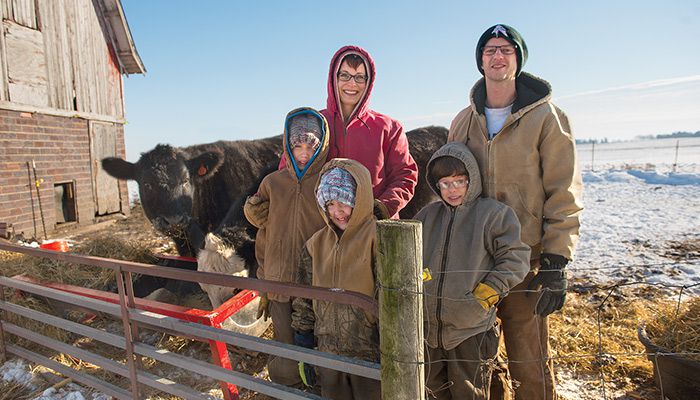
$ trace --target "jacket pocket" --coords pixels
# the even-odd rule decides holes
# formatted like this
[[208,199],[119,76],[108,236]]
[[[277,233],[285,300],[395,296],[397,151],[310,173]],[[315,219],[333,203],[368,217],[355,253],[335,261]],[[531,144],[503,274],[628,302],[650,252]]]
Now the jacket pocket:
[[543,194],[538,193],[536,187],[531,190],[530,197],[525,195],[518,184],[509,184],[503,194],[498,196],[498,200],[503,202],[513,208],[521,225],[521,240],[532,247],[541,241],[542,233],[542,222]]
[[467,329],[472,329],[481,325],[488,319],[489,315],[488,311],[484,310],[472,293],[467,293],[464,297],[456,299],[454,298],[443,298],[443,306],[440,318],[445,326],[456,330]]

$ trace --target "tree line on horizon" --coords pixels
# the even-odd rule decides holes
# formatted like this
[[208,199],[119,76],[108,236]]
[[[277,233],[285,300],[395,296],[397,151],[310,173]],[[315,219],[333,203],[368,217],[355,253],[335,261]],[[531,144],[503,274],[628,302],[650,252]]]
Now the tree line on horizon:
[[[640,135],[635,137],[635,139],[647,140],[656,139],[683,138],[687,138],[700,137],[700,131],[692,132],[682,131],[678,131],[668,134],[646,135]],[[601,139],[576,139],[576,144],[605,144],[610,142],[608,138]]]

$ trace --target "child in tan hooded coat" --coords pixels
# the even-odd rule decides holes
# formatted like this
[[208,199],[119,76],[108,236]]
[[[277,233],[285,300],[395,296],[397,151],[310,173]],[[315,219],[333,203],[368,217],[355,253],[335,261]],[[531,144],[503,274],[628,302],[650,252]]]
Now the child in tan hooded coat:
[[[297,275],[296,266],[303,246],[307,239],[324,226],[324,220],[317,210],[314,189],[321,169],[327,157],[329,130],[324,116],[312,108],[300,108],[292,111],[286,116],[283,140],[283,145],[286,167],[270,174],[263,179],[257,192],[246,201],[244,212],[249,222],[258,228],[255,246],[256,258],[258,263],[257,278],[283,282],[294,282]],[[275,340],[293,345],[293,332],[291,328],[291,300],[289,296],[273,293],[262,294],[257,316],[272,317]],[[268,365],[269,374],[273,382],[292,386],[301,384],[296,361],[272,356]]]
[[[302,284],[355,291],[370,296],[375,297],[376,219],[373,214],[373,197],[369,171],[357,161],[346,159],[333,159],[324,166],[316,192],[319,210],[327,224],[307,241],[300,260],[298,282]],[[295,331],[295,344],[313,348],[315,338],[318,350],[379,363],[379,337],[376,317],[356,307],[324,301],[296,298],[293,302],[292,326]],[[319,380],[322,396],[338,400],[362,399],[367,400],[380,399],[380,385],[379,381],[319,367]]]

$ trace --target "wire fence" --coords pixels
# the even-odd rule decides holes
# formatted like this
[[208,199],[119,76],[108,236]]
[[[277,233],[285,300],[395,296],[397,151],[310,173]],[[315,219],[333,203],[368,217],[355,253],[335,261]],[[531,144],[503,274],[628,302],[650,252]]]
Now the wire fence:
[[657,140],[653,141],[602,143],[587,143],[577,145],[577,151],[580,162],[583,169],[593,171],[615,168],[633,168],[653,169],[659,164],[667,164],[673,172],[684,171],[696,164],[700,163],[700,142],[693,140]]
[[[633,383],[623,389],[635,390],[634,385],[647,385],[652,375],[649,359],[656,364],[655,375],[659,392],[647,392],[635,398],[672,398],[671,394],[676,388],[676,383],[669,380],[666,374],[669,370],[664,361],[671,357],[697,360],[695,364],[700,365],[700,352],[647,347],[637,338],[638,330],[646,322],[661,320],[668,325],[683,318],[684,307],[690,300],[699,298],[695,292],[700,287],[700,283],[675,284],[634,279],[619,278],[608,282],[593,282],[580,278],[588,272],[618,268],[649,270],[655,268],[682,265],[700,269],[700,258],[688,258],[680,261],[622,264],[617,266],[591,267],[578,266],[574,263],[566,268],[570,275],[578,276],[567,289],[567,306],[550,317],[550,339],[553,344],[553,353],[548,357],[535,360],[504,360],[504,364],[511,365],[535,361],[554,363],[556,370],[578,371],[583,372],[582,376],[595,376],[597,392],[594,398],[613,399],[614,391],[631,376],[637,377]],[[450,361],[483,364],[485,368],[495,368],[501,360],[481,358],[432,359],[419,363],[407,360],[394,360],[405,364],[420,365],[427,369],[439,362]],[[486,272],[472,269],[444,273],[431,271],[432,279],[446,278],[451,280],[457,274]],[[380,282],[377,289],[387,291],[400,291],[403,295],[426,296],[423,291],[382,286]],[[667,331],[661,336],[652,336],[653,341],[657,343],[675,339],[678,332]],[[509,295],[520,293],[536,294],[541,297],[547,290],[524,289],[510,291]],[[684,339],[700,341],[700,331]],[[393,356],[382,353],[383,362],[389,361]],[[427,391],[428,399],[434,392]],[[461,298],[453,300],[465,301]]]
[[[679,393],[700,393],[700,382],[695,374],[695,384],[688,387],[678,387],[679,382],[670,380],[679,372],[671,369],[663,361],[673,358],[681,358],[685,369],[691,363],[698,369],[694,372],[700,373],[700,352],[695,350],[700,342],[700,315],[691,315],[697,325],[682,340],[695,343],[692,351],[677,351],[653,344],[677,341],[679,332],[668,331],[647,336],[645,325],[652,322],[670,325],[689,316],[682,313],[685,304],[699,296],[693,292],[700,289],[700,282],[679,284],[621,278],[607,282],[590,282],[585,279],[586,272],[615,269],[648,269],[681,265],[700,269],[700,259],[689,259],[684,261],[626,264],[602,267],[578,267],[574,265],[567,267],[571,284],[566,290],[568,302],[562,310],[550,316],[550,341],[553,345],[551,356],[538,359],[521,360],[488,358],[443,358],[427,360],[423,363],[427,372],[433,364],[451,362],[476,363],[493,370],[501,362],[506,365],[554,362],[556,371],[566,370],[581,372],[580,376],[595,383],[596,393],[588,393],[588,398],[613,399],[621,391],[634,392],[631,398],[650,399],[672,398]],[[459,274],[479,274],[491,271],[465,269],[446,272],[431,271],[431,279],[456,279]],[[501,298],[518,293],[535,294],[540,297],[550,289],[522,289],[498,294]],[[455,383],[447,381],[441,388],[426,388],[428,398],[440,398],[439,391],[447,389]],[[441,296],[431,297],[460,302],[474,301],[464,297],[454,298]],[[380,290],[399,290],[405,294],[411,291],[380,286]],[[427,297],[432,295],[421,291],[415,291],[411,294]],[[652,375],[656,382],[656,390],[650,383]],[[489,312],[496,313],[496,307]]]

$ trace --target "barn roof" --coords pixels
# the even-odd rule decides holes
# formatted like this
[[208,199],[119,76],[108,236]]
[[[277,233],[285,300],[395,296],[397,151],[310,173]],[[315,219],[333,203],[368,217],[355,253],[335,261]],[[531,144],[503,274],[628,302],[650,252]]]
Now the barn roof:
[[120,64],[120,69],[123,74],[145,74],[146,70],[140,57],[136,49],[120,0],[97,0],[101,5],[105,22],[108,26],[108,30],[112,40],[116,54]]

